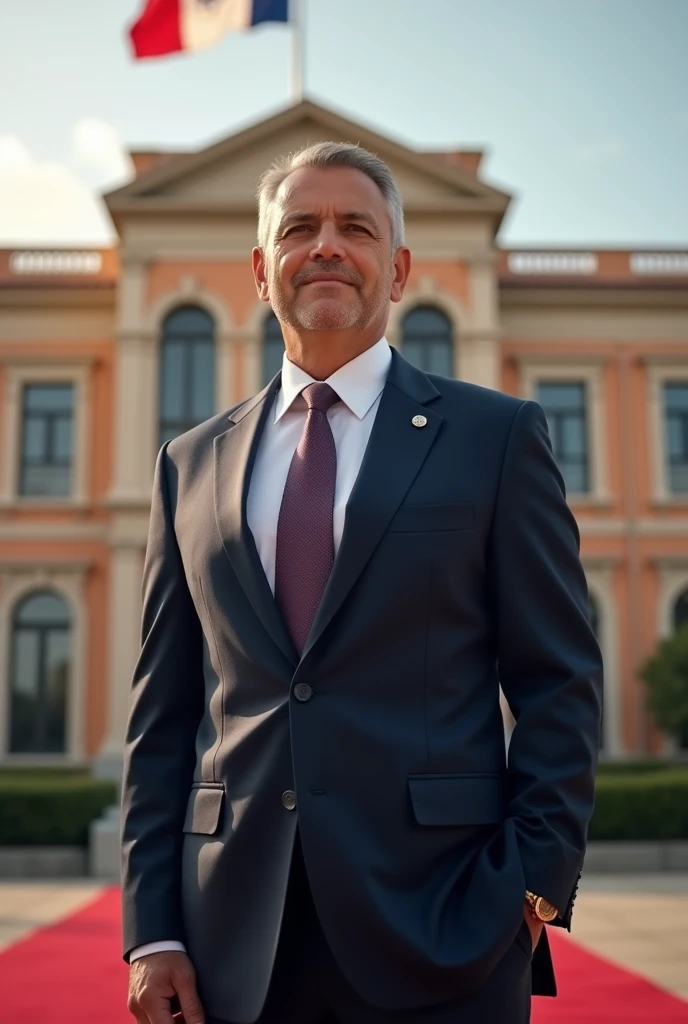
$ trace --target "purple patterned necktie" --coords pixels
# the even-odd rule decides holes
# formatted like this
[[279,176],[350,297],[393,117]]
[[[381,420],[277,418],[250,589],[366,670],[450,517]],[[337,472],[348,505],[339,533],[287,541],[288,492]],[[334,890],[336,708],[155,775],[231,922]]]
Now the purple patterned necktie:
[[336,475],[336,449],[326,411],[340,398],[327,383],[312,383],[301,392],[309,408],[302,435],[291,462],[279,512],[276,543],[275,596],[299,655],[303,650],[331,571],[334,559],[333,517]]

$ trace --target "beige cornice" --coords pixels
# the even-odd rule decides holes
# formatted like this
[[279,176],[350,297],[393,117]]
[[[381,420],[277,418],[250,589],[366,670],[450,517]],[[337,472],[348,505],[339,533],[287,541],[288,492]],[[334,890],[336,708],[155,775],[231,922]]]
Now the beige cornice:
[[[650,353],[644,352],[637,355],[638,360],[643,362],[651,366],[665,366],[688,365],[688,351],[677,349],[671,351],[667,351],[655,353]],[[669,498],[662,504],[679,504],[688,502],[688,496],[682,499],[680,498]],[[675,344],[680,345],[685,345],[677,338]],[[671,343],[667,340],[665,340],[666,345]],[[688,339],[688,328],[687,330],[687,341]]]
[[664,570],[670,569],[683,570],[688,569],[688,555],[669,555],[656,556],[651,559],[651,563],[657,568]]
[[588,309],[598,306],[665,307],[688,307],[688,291],[685,281],[676,281],[672,288],[662,290],[644,289],[629,281],[629,288],[615,288],[602,284],[598,287],[591,287],[592,282],[587,282],[585,287],[576,286],[566,287],[554,282],[551,287],[529,287],[509,284],[507,287],[502,279],[498,284],[500,307],[505,311],[511,307],[578,306]]
[[585,571],[596,571],[613,569],[622,564],[623,560],[620,555],[612,554],[606,554],[604,555],[595,555],[587,556],[583,555],[581,559]]
[[510,353],[510,357],[518,366],[529,367],[548,366],[552,364],[571,365],[599,365],[611,362],[612,356],[606,353],[574,352],[567,351],[561,352],[553,348],[546,351],[528,352],[516,352]]
[[[42,351],[37,357],[31,350],[39,344],[43,345],[43,341],[28,345],[20,351],[5,352],[0,347],[0,364],[15,366],[35,366],[37,359],[43,363],[46,359],[45,355]],[[101,356],[91,351],[83,353],[63,353],[56,350],[51,356],[50,366],[89,367],[101,361]]]
[[93,563],[93,559],[85,559],[45,557],[40,559],[34,558],[6,558],[0,559],[0,573],[10,575],[23,574],[34,574],[45,575],[71,573],[86,573]]
[[53,522],[24,522],[20,520],[4,522],[0,521],[0,541],[26,541],[51,543],[56,541],[75,540],[106,540],[109,525],[105,523]]
[[34,286],[30,287],[0,287],[0,306],[54,306],[67,307],[71,306],[110,307],[114,309],[117,286],[114,282],[106,286],[96,285],[85,288],[76,288],[69,286],[61,288],[53,284],[47,287]]

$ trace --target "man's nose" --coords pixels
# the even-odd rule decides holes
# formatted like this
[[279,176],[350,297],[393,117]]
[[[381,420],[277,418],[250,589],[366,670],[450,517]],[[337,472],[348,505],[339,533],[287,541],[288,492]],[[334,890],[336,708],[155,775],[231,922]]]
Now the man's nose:
[[311,254],[312,258],[317,257],[321,259],[342,259],[344,255],[340,237],[335,225],[325,223],[321,225],[320,229],[314,243]]

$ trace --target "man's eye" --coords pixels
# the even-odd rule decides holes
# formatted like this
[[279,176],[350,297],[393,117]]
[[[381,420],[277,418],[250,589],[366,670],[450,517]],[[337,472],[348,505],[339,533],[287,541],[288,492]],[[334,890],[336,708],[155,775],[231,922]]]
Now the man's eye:
[[301,231],[309,229],[310,225],[302,224],[300,225],[295,225],[290,228],[285,232],[285,236],[286,236],[294,232]]
[[366,228],[359,224],[350,224],[346,226],[347,230],[352,229],[355,231],[361,231],[365,233],[368,233]]

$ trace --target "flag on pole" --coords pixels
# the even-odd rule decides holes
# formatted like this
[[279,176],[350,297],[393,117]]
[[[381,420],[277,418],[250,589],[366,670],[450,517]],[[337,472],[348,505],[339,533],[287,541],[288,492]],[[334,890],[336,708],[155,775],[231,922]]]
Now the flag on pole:
[[146,0],[146,4],[139,18],[129,31],[136,58],[154,57],[180,51],[193,51],[205,49],[213,45],[227,32],[252,28],[264,22],[288,22],[288,0]]

